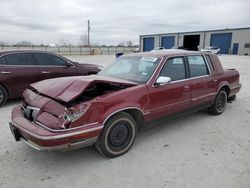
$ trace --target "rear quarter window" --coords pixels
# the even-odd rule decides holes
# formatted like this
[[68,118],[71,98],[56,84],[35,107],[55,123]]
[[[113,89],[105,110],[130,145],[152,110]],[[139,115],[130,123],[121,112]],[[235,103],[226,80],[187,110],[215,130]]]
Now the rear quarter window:
[[207,62],[209,66],[210,70],[214,71],[215,69],[212,61],[209,55],[205,55]]

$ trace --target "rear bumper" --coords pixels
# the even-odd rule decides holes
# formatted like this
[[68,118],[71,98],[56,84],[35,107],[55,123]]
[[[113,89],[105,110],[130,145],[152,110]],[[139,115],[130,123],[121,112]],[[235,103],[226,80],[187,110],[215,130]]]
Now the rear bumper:
[[38,150],[68,150],[75,149],[92,145],[95,143],[103,127],[102,125],[98,124],[90,124],[82,127],[78,129],[70,130],[68,131],[66,130],[62,132],[53,132],[46,129],[24,118],[21,107],[15,107],[12,112],[12,121],[9,125],[12,133],[16,140],[17,141],[22,141],[31,147]]
[[237,94],[237,92],[238,94],[242,86],[242,84],[241,83],[237,83],[230,86],[230,93],[229,97],[230,97]]

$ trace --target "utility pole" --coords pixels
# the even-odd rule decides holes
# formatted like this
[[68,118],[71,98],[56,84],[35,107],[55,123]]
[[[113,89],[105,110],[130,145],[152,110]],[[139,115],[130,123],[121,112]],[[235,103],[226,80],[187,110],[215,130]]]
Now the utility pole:
[[91,21],[87,20],[88,24],[88,29],[87,27],[88,33],[88,46],[90,46],[90,22]]

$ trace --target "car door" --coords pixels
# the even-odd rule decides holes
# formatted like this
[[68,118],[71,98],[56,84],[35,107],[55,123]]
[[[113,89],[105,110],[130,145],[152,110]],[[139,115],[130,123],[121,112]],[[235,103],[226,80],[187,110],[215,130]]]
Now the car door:
[[59,77],[74,76],[79,75],[78,71],[74,64],[67,62],[67,60],[55,55],[47,53],[32,53],[32,55],[37,63],[41,75],[41,79],[49,79]]
[[160,77],[170,77],[171,81],[164,85],[158,85],[154,84],[153,86],[149,86],[149,98],[150,114],[151,118],[158,118],[162,116],[166,116],[172,114],[185,110],[191,106],[191,94],[190,81],[187,76],[187,68],[185,59],[182,55],[181,57],[172,57],[168,58],[160,72],[156,80]]
[[211,102],[211,97],[214,96],[215,90],[214,84],[213,80],[211,76],[211,72],[208,65],[207,64],[203,55],[188,55],[187,57],[189,69],[190,71],[190,76],[192,95],[192,106],[194,107],[203,105],[206,103]]
[[5,63],[6,64],[1,66],[1,70],[0,72],[1,76],[4,80],[3,79],[4,84],[8,87],[10,94],[9,92],[10,97],[18,97],[22,95],[22,93],[31,83],[36,82],[40,80],[40,77],[38,69],[36,65],[32,63],[31,54],[29,53],[23,52],[19,52],[17,53],[8,54],[2,57]]

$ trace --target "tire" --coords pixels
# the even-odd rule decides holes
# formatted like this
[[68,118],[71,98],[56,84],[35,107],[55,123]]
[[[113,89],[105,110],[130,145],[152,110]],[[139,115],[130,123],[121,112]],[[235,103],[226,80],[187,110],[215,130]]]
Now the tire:
[[95,145],[96,145],[97,150],[103,155],[109,158],[112,158],[117,157],[125,153],[130,149],[133,144],[136,137],[137,129],[136,123],[133,117],[129,114],[125,112],[121,112],[112,117],[105,123],[103,132],[102,132]]
[[6,89],[1,85],[0,86],[0,107],[4,105],[6,103],[8,96]]
[[219,115],[223,113],[226,107],[227,103],[227,93],[225,89],[221,89],[216,96],[215,100],[212,106],[208,108],[208,112],[213,115]]
[[234,95],[230,97],[228,99],[229,102],[236,100],[236,95]]

